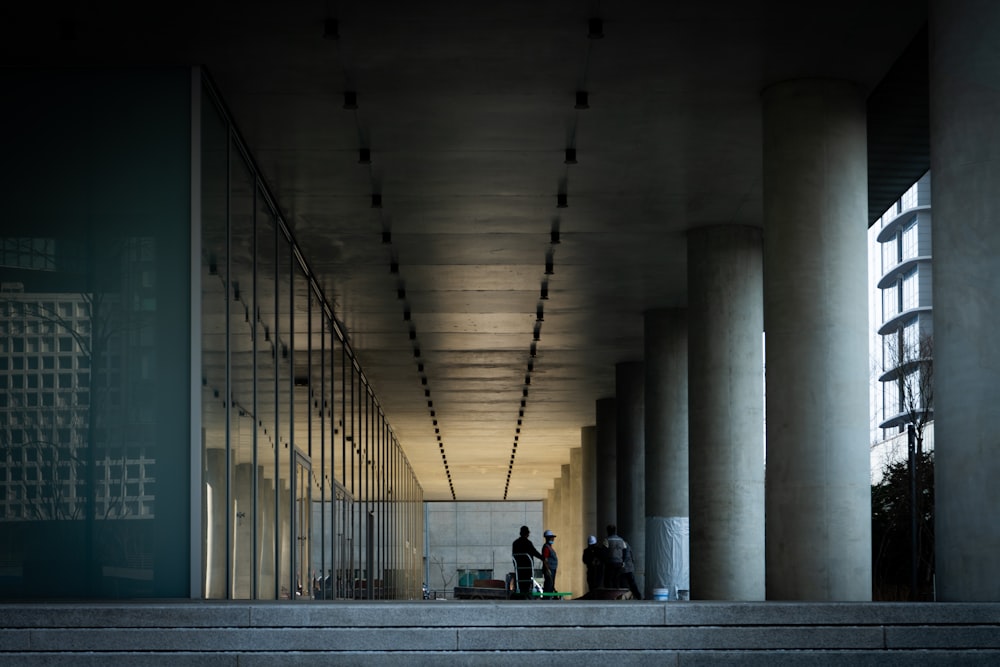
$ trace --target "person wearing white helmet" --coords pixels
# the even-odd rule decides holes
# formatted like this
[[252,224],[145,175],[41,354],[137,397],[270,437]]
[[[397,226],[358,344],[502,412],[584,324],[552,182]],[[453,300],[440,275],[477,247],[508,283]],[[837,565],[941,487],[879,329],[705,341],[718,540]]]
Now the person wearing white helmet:
[[589,535],[587,542],[587,546],[583,552],[582,560],[586,567],[586,574],[588,589],[588,593],[592,593],[597,590],[603,587],[605,563],[607,556],[607,547],[598,543],[595,535]]
[[543,593],[552,593],[556,592],[555,585],[555,580],[558,564],[558,558],[553,545],[556,536],[553,531],[546,529],[543,534],[545,539],[545,543],[542,548],[543,576],[544,576],[543,589]]

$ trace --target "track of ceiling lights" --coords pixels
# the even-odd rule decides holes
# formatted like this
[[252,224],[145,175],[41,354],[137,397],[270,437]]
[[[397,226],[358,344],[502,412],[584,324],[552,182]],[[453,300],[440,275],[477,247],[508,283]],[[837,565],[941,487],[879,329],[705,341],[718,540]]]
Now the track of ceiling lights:
[[[512,442],[512,446],[504,490],[503,499],[507,501],[521,432],[530,391],[531,379],[534,372],[544,319],[544,307],[549,298],[550,279],[554,274],[556,246],[560,243],[560,233],[561,217],[557,214],[553,219],[550,234],[550,239],[544,260],[544,272],[541,279],[539,299],[536,308],[536,318],[533,328],[532,340],[529,347],[521,399]],[[597,17],[592,17],[588,20],[587,45],[582,74],[579,80],[581,85],[575,92],[574,114],[570,130],[567,134],[570,138],[565,149],[563,173],[559,181],[556,197],[556,209],[568,209],[569,167],[578,163],[576,139],[579,113],[590,108],[589,92],[586,85],[594,41],[604,37],[603,20]]]
[[[408,335],[430,418],[453,500],[457,500],[454,486],[429,385],[415,324],[412,317],[411,309],[406,293],[405,281],[402,276],[398,254],[393,246],[391,229],[388,222],[389,218],[383,211],[383,200],[381,186],[376,176],[373,165],[373,151],[366,137],[371,136],[370,132],[366,132],[361,118],[358,93],[352,82],[352,78],[345,65],[344,79],[345,83],[343,109],[354,112],[359,138],[358,163],[368,167],[371,181],[371,208],[378,210],[382,224],[381,242],[388,247],[389,270],[396,278],[397,299],[401,302],[403,320],[408,324]],[[335,40],[340,48],[340,25],[337,19],[329,18],[324,21],[324,39]],[[342,56],[341,62],[346,62]]]

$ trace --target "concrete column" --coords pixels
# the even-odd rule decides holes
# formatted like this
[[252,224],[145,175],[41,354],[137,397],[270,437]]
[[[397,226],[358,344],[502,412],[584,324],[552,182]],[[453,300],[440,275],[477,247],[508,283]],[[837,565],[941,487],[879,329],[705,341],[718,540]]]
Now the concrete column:
[[871,540],[867,278],[867,174],[865,97],[848,81],[802,79],[773,85],[763,92],[763,163],[765,294],[767,358],[767,597],[776,600],[871,600]]
[[640,591],[644,590],[645,554],[645,458],[644,435],[644,364],[640,362],[622,362],[616,364],[617,446],[617,497],[618,534],[625,538],[632,549],[635,566],[635,579]]
[[581,478],[582,514],[581,533],[584,538],[591,534],[599,537],[603,537],[603,526],[599,526],[597,519],[596,477],[597,473],[596,462],[596,426],[586,426],[581,429]]
[[582,481],[582,447],[575,447],[570,450],[570,494],[571,498],[570,513],[570,531],[573,542],[564,542],[564,553],[568,555],[561,560],[571,565],[573,576],[569,581],[571,585],[566,588],[576,594],[581,594],[586,591],[585,584],[585,576],[582,560],[582,552],[586,543],[585,536],[581,537],[583,529],[582,519],[583,515]]
[[723,600],[763,600],[765,595],[764,560],[763,364],[762,261],[760,229],[738,226],[719,226],[695,229],[688,234],[689,412],[690,591],[692,599]]
[[605,398],[596,400],[596,425],[595,429],[596,443],[596,497],[597,535],[600,539],[606,536],[605,529],[607,525],[617,522],[617,509],[616,492],[617,482],[616,445],[617,429],[616,425],[617,417],[616,398]]
[[226,484],[227,462],[226,450],[218,448],[206,448],[205,453],[205,464],[204,479],[206,498],[203,521],[204,537],[202,545],[206,576],[203,585],[203,595],[209,599],[226,599],[227,573],[227,532],[229,528],[227,524],[227,491]]
[[995,36],[1000,28],[1000,4],[988,2],[931,0],[930,7],[930,94],[933,222],[934,388],[936,590],[939,601],[1000,601],[1000,523],[996,515],[996,487],[1000,474],[1000,432],[996,426],[1000,392],[996,369],[1000,367],[1000,350],[995,341],[1000,325],[1000,225],[1000,124],[1000,44]]
[[276,599],[276,565],[275,560],[276,518],[274,508],[274,496],[275,492],[273,478],[266,477],[262,469],[258,469],[258,542],[256,546],[258,555],[258,585],[257,590],[259,599]]
[[562,503],[559,526],[554,530],[558,536],[555,545],[556,550],[560,557],[559,572],[557,576],[557,590],[572,590],[570,583],[574,573],[571,559],[566,558],[573,544],[572,523],[573,508],[575,504],[575,500],[572,494],[572,478],[570,464],[562,464],[560,484],[562,496]]
[[233,497],[233,520],[236,524],[232,528],[233,540],[232,557],[232,599],[250,599],[252,594],[252,559],[254,547],[252,540],[253,516],[252,501],[254,466],[250,463],[240,463],[235,466]]
[[647,312],[644,319],[645,399],[645,433],[646,597],[652,597],[652,589],[667,588],[673,597],[678,589],[689,590],[688,433],[688,334],[687,313],[684,308],[654,310]]

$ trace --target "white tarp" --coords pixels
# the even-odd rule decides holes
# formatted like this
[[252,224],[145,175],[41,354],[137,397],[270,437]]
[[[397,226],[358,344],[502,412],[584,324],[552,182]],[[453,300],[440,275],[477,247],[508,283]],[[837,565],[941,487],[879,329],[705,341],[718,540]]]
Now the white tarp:
[[658,588],[667,589],[671,600],[677,600],[677,590],[690,591],[689,544],[689,517],[646,517],[646,568],[645,579],[647,590],[651,591]]

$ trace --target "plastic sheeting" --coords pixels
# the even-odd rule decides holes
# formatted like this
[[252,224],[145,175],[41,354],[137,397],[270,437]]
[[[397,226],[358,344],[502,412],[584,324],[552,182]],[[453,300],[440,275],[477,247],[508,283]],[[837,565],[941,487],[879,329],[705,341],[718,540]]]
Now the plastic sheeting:
[[677,590],[690,591],[689,534],[689,517],[646,517],[646,567],[645,584],[648,590],[660,588],[669,589],[670,600],[677,600]]

